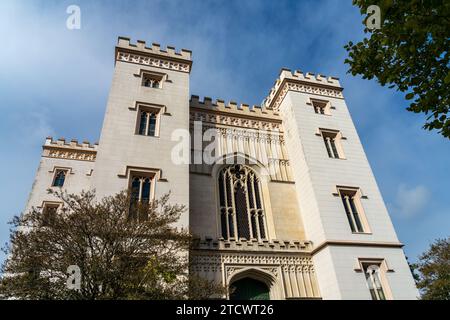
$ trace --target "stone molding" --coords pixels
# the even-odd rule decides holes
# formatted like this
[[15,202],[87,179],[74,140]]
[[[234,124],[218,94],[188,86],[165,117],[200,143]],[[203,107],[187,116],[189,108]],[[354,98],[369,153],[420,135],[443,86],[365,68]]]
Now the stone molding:
[[72,140],[68,142],[63,138],[59,139],[55,141],[50,137],[48,137],[45,142],[43,146],[43,157],[58,158],[60,159],[71,160],[88,161],[93,162],[96,160],[97,150],[98,144],[91,145],[90,143],[86,141],[81,144],[79,144],[77,140]]
[[320,74],[316,76],[312,73],[306,73],[305,75],[300,71],[296,70],[293,74],[289,69],[282,69],[280,76],[276,81],[269,93],[263,104],[265,108],[275,110],[273,111],[278,111],[280,106],[288,91],[293,91],[323,96],[327,97],[343,99],[342,88],[340,85],[338,78],[332,77],[326,77]]
[[195,239],[194,244],[195,250],[217,250],[247,252],[281,252],[310,253],[312,249],[312,242],[308,241],[292,240],[276,240],[278,239],[258,241],[257,239],[247,240],[242,239],[238,240],[231,238],[228,241],[220,237],[217,241],[207,237],[203,239]]

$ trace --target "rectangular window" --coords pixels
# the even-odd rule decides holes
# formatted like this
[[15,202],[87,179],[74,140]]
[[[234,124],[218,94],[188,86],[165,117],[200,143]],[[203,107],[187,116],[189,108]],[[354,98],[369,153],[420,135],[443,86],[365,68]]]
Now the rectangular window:
[[138,111],[138,119],[137,134],[147,136],[159,136],[159,128],[161,108],[155,108],[144,106],[139,106]]
[[136,221],[142,221],[146,219],[146,214],[143,212],[146,210],[139,210],[141,205],[146,205],[150,204],[153,199],[154,187],[154,174],[145,172],[135,172],[131,173],[130,182],[130,206],[129,219]]
[[361,262],[361,263],[365,277],[372,299],[373,300],[386,300],[386,289],[383,283],[385,283],[385,277],[381,262],[375,262],[365,261]]
[[63,185],[64,185],[67,173],[67,170],[61,169],[57,169],[55,172],[55,174],[52,185],[54,187],[63,187]]
[[162,88],[162,85],[164,77],[162,74],[147,73],[143,73],[142,76],[142,86],[150,88]]
[[42,225],[45,226],[49,226],[53,224],[55,216],[56,216],[58,208],[59,208],[60,204],[56,203],[44,203],[42,213]]
[[344,158],[343,155],[343,151],[340,143],[341,135],[339,131],[329,130],[320,130],[321,132],[327,153],[330,158],[340,159]]
[[325,114],[329,115],[330,114],[329,109],[329,102],[327,101],[311,99],[311,103],[313,107],[316,114],[320,114],[325,115]]
[[339,189],[339,192],[344,208],[348,222],[353,233],[368,233],[367,221],[363,212],[362,207],[360,200],[360,193],[359,189],[355,188],[353,189]]

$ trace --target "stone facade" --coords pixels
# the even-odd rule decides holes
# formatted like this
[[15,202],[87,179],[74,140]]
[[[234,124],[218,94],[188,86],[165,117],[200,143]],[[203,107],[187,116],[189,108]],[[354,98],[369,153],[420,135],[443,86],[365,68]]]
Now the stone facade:
[[[189,76],[192,65],[191,51],[182,49],[179,53],[172,46],[162,50],[157,43],[148,48],[142,40],[133,45],[129,39],[120,37],[115,52],[115,70],[99,144],[46,140],[41,161],[26,209],[56,202],[44,191],[55,184],[55,175],[62,170],[65,174],[64,189],[74,193],[95,188],[98,198],[131,188],[134,177],[151,182],[149,195],[152,200],[170,191],[172,202],[186,205],[188,209],[177,225],[189,229],[197,241],[190,253],[193,272],[231,288],[230,297],[238,293],[240,280],[250,278],[266,286],[270,299],[415,299],[418,295],[403,252],[343,97],[343,90],[337,78],[283,69],[261,107],[189,96]],[[183,132],[190,133],[191,140],[187,152],[191,161],[175,161]],[[195,138],[198,133],[203,137],[208,134],[214,137],[213,161],[205,161],[204,154],[212,144]]]

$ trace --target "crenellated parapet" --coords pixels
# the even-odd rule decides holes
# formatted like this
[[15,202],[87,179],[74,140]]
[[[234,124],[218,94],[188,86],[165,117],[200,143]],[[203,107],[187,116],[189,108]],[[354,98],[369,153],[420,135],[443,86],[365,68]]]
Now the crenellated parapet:
[[293,72],[288,69],[282,69],[278,78],[263,103],[264,107],[268,109],[278,110],[280,105],[288,91],[294,91],[334,98],[344,98],[342,93],[343,89],[340,84],[338,78],[319,74],[309,73],[311,72],[304,73],[298,70]]
[[125,37],[119,37],[117,46],[116,47],[116,61],[140,64],[142,65],[184,72],[190,72],[192,64],[192,53],[190,50],[184,49],[177,51],[174,47],[168,46],[163,50],[159,44],[154,43],[149,47],[146,46],[146,42],[138,39],[135,44],[130,42],[130,39]]
[[203,250],[228,250],[232,251],[236,250],[241,251],[259,251],[282,252],[303,252],[307,253],[312,251],[312,241],[288,240],[278,240],[276,239],[259,241],[255,239],[251,240],[242,239],[238,240],[232,238],[228,240],[221,238],[215,240],[211,237],[206,237],[201,239],[200,238],[194,239],[194,244],[193,242],[194,249]]
[[281,119],[279,115],[278,111],[265,109],[260,106],[256,105],[251,105],[243,103],[238,104],[237,102],[233,101],[226,102],[221,99],[217,99],[213,101],[210,97],[204,97],[202,101],[197,95],[192,95],[190,101],[190,106],[191,110],[203,110],[207,112],[213,112],[219,114],[235,115],[239,117],[259,119],[263,119],[267,121],[281,122]]
[[74,139],[67,141],[63,138],[54,141],[52,137],[47,137],[43,146],[43,157],[57,158],[62,159],[70,160],[91,161],[95,161],[97,153],[98,144],[92,144],[87,141],[84,141],[81,143]]

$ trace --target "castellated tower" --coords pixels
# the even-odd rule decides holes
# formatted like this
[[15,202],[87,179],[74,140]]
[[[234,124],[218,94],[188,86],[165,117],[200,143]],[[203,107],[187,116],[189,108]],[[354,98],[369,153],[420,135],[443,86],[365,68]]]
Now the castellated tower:
[[[361,273],[369,274],[372,263],[380,269],[375,270],[384,289],[383,295],[388,299],[416,299],[417,292],[407,263],[371,169],[343,97],[343,90],[337,78],[323,76],[282,69],[279,77],[265,102],[266,107],[280,112],[286,132],[286,147],[290,155],[298,200],[307,238],[314,242],[313,258],[323,299],[359,299],[370,298],[366,283],[362,279]],[[378,296],[375,288],[371,294]]]
[[[139,198],[146,199],[158,198],[166,193],[171,192],[170,201],[189,207],[189,170],[188,163],[175,165],[171,158],[171,152],[177,142],[171,141],[173,131],[177,129],[189,130],[189,75],[192,63],[190,50],[182,50],[177,53],[172,46],[163,51],[157,43],[148,48],[143,40],[131,45],[129,39],[120,37],[116,49],[116,58],[114,74],[99,144],[98,154],[93,175],[93,184],[99,198],[125,190],[134,185]],[[188,216],[187,211],[180,220],[180,226],[188,227]]]
[[[120,37],[115,52],[115,69],[99,144],[47,138],[39,167],[26,210],[36,207],[57,212],[60,203],[44,191],[48,188],[62,188],[72,193],[95,188],[98,198],[129,189],[136,200],[151,201],[170,191],[172,203],[185,204],[189,209],[181,218],[179,226],[188,228],[196,240],[190,253],[191,272],[215,281],[231,289],[225,299],[417,299],[418,293],[398,239],[343,97],[343,90],[337,78],[283,69],[268,96],[260,106],[189,95],[189,76],[192,64],[191,52],[187,50],[176,51],[172,46],[162,50],[157,43],[147,47],[142,40],[133,45],[129,39]],[[181,132],[191,133],[191,162],[172,156],[179,146]],[[205,161],[204,155],[211,150],[205,135],[211,135],[215,147],[211,161]]]

